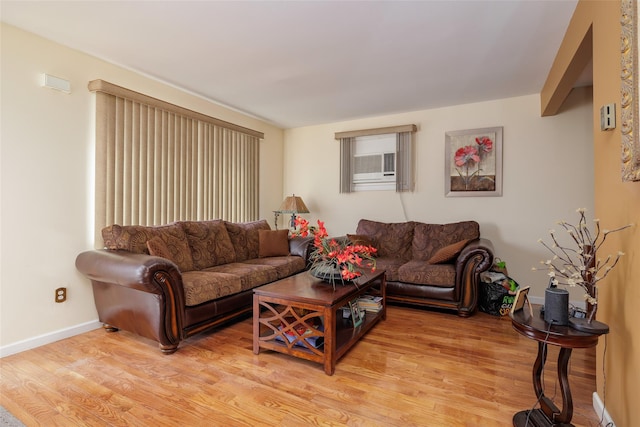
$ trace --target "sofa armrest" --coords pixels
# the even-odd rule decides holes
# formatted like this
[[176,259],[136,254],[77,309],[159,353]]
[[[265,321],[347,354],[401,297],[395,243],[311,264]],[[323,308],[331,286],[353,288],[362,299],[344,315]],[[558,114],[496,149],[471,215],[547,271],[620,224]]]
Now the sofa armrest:
[[304,237],[296,237],[298,236],[289,238],[289,246],[290,254],[295,256],[299,256],[303,258],[308,265],[309,259],[311,254],[313,245],[312,244],[314,238],[310,236]]
[[479,262],[475,263],[475,268],[480,270],[479,273],[487,270],[493,265],[493,255],[494,251],[492,242],[485,238],[478,238],[467,243],[456,259],[456,269],[462,264],[466,263],[471,258],[479,256]]
[[[76,268],[89,279],[93,281],[109,283],[120,285],[151,293],[158,294],[162,293],[155,281],[156,272],[166,272],[173,275],[181,276],[177,266],[168,259],[144,254],[137,254],[122,250],[113,250],[101,249],[83,252],[76,257]],[[180,292],[184,294],[181,280],[173,281]]]
[[92,282],[96,306],[101,322],[113,327],[130,331],[158,341],[163,352],[168,353],[174,352],[183,336],[185,298],[181,272],[174,263],[164,258],[118,250],[90,250],[79,254],[76,259],[76,268]]
[[477,306],[480,278],[480,273],[484,272],[492,266],[494,257],[494,252],[492,242],[484,238],[480,238],[471,241],[466,245],[458,256],[455,262],[456,270],[456,287],[460,293],[460,306],[458,310],[459,314],[463,316],[469,316],[476,310]]

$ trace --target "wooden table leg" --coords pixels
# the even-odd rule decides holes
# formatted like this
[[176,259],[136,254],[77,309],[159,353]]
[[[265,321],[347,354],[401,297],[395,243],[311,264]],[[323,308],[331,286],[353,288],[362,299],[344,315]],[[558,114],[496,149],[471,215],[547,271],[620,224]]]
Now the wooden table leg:
[[540,409],[536,409],[529,411],[522,411],[516,414],[513,419],[513,425],[519,427],[529,426],[540,427],[566,427],[571,426],[570,421],[572,417],[573,407],[568,378],[568,364],[572,349],[570,348],[561,348],[558,358],[558,374],[563,402],[562,411],[544,394],[543,373],[547,355],[547,344],[542,341],[538,341],[538,353],[533,368],[533,385],[536,396],[540,404]]
[[260,348],[259,342],[260,334],[260,323],[259,325],[260,309],[259,298],[256,294],[253,297],[253,350],[254,354],[259,354]]
[[545,363],[546,363],[547,349],[547,344],[543,342],[538,342],[538,351],[536,359],[533,366],[533,384],[536,397],[537,399],[544,395],[543,385],[542,384],[542,375]]
[[324,370],[327,375],[333,375],[335,371],[336,357],[336,338],[337,328],[336,321],[337,323],[335,309],[329,307],[324,310],[325,327],[324,346]]
[[555,422],[570,424],[573,412],[573,405],[568,376],[568,364],[573,349],[562,347],[559,353],[558,360],[558,375],[563,402],[561,414],[554,419]]
[[553,401],[544,394],[543,374],[547,356],[547,343],[542,341],[538,342],[538,355],[534,364],[533,373],[533,377],[534,389],[540,405],[541,415],[545,416],[540,418],[541,424],[546,426],[546,423],[542,423],[543,418],[549,421],[549,425],[555,425],[553,421],[561,415],[560,409],[555,405]]

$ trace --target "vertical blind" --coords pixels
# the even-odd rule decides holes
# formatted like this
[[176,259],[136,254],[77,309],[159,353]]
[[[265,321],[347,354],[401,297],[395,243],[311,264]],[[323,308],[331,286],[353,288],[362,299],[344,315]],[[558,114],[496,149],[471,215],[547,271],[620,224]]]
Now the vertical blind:
[[413,191],[414,187],[413,161],[414,161],[412,138],[413,132],[398,132],[396,135],[396,154],[397,159],[396,164],[396,192]]
[[340,189],[340,193],[350,193],[352,188],[353,176],[352,168],[353,146],[355,142],[355,137],[346,137],[340,139]]
[[100,230],[110,224],[133,225],[157,225],[179,220],[201,220],[221,218],[231,221],[250,221],[258,218],[259,172],[259,142],[263,134],[161,101],[97,79],[89,83],[89,89],[96,92],[96,242],[100,242]]

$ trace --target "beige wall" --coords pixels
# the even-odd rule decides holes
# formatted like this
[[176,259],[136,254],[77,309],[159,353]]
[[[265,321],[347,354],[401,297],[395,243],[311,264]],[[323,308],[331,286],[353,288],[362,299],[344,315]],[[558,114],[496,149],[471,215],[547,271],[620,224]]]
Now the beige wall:
[[[610,276],[601,282],[598,318],[610,325],[610,334],[599,342],[597,364],[598,393],[601,398],[606,397],[605,405],[617,426],[634,426],[640,424],[640,407],[637,403],[640,392],[640,261],[640,183],[623,183],[621,179],[621,137],[619,125],[614,131],[600,132],[597,121],[594,125],[595,180],[595,204],[596,214],[604,224],[610,224],[609,228],[629,223],[637,224],[632,230],[613,236],[604,249],[606,253],[622,250],[626,255],[620,267],[615,269]],[[579,35],[586,25],[593,23],[594,110],[593,117],[597,120],[601,106],[613,102],[617,104],[617,123],[620,124],[620,87],[621,65],[620,42],[620,1],[588,1],[580,0],[568,32],[566,46],[572,46],[571,39]],[[559,67],[552,72],[561,73],[563,69]],[[571,52],[560,52],[566,55]]]
[[[93,133],[94,95],[87,90],[87,83],[94,79],[103,79],[194,110],[266,133],[260,148],[260,209],[261,217],[272,220],[271,210],[282,201],[283,130],[140,75],[46,40],[3,23],[1,29],[1,148],[0,291],[0,349],[16,343],[97,320],[90,283],[75,271],[74,261],[78,253],[93,247]],[[71,95],[41,87],[39,81],[42,72],[70,80],[72,88]],[[54,302],[54,290],[61,286],[68,287],[68,301],[59,305]]]
[[[583,88],[572,93],[569,102],[557,116],[541,118],[539,97],[535,95],[345,122],[285,130],[285,192],[301,195],[311,212],[306,217],[314,221],[318,219],[324,220],[330,234],[337,235],[354,232],[359,218],[365,218],[387,222],[411,220],[440,223],[474,219],[480,223],[481,234],[491,239],[498,255],[507,262],[509,273],[522,285],[530,285],[534,296],[543,297],[547,279],[545,272],[534,272],[530,269],[549,256],[537,241],[561,219],[569,219],[580,206],[593,210],[593,173],[591,88]],[[333,138],[337,132],[405,124],[417,124],[415,160],[416,166],[416,191],[409,193],[396,193],[392,191],[377,191],[339,194],[339,142]],[[444,194],[445,131],[504,126],[503,197],[469,197],[447,198]],[[580,300],[581,296],[578,292],[571,299]]]

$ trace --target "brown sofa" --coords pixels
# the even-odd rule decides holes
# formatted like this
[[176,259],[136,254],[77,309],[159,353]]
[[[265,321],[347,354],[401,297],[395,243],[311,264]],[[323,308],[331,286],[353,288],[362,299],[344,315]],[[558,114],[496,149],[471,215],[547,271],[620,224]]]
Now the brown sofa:
[[377,268],[386,270],[387,290],[387,301],[454,310],[461,316],[466,317],[474,313],[477,307],[480,273],[489,269],[493,262],[493,246],[488,239],[480,238],[478,222],[472,221],[444,224],[428,224],[419,222],[385,223],[365,219],[361,219],[358,224],[355,235],[347,235],[352,240],[360,243],[371,244],[378,249]]
[[76,259],[76,268],[91,280],[99,319],[108,331],[124,330],[158,341],[162,352],[168,354],[176,351],[181,340],[252,310],[252,288],[304,271],[307,267],[309,238],[288,238],[288,230],[271,231],[267,222],[233,223],[220,220],[207,221],[188,221],[153,227],[112,225],[102,230],[105,249],[82,252]]

